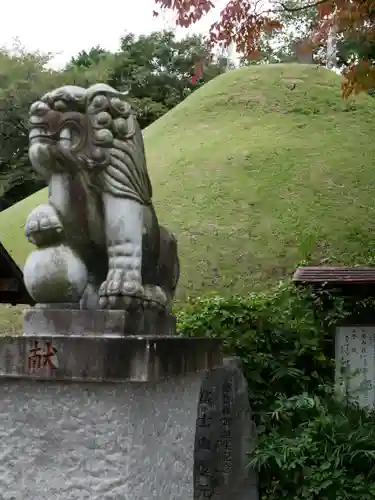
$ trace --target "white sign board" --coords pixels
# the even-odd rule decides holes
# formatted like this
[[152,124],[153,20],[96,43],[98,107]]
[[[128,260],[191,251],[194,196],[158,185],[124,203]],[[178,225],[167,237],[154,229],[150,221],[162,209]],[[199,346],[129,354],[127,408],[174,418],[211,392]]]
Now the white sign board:
[[340,327],[336,329],[335,349],[336,369],[336,388],[350,396],[351,400],[357,401],[361,407],[373,408],[375,404],[375,326],[354,326],[350,327]]

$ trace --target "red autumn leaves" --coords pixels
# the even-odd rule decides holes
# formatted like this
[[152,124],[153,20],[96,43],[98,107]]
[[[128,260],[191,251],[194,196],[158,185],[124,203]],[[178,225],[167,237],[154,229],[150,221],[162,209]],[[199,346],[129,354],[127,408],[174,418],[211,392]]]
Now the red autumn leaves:
[[169,9],[174,11],[176,15],[176,24],[182,27],[188,27],[198,21],[214,7],[214,3],[210,0],[155,0],[155,3],[163,9]]
[[[221,12],[219,20],[211,25],[207,39],[212,46],[216,44],[228,46],[231,42],[235,43],[237,51],[250,59],[256,59],[258,54],[258,42],[262,33],[277,29],[282,29],[282,25],[277,19],[277,9],[289,8],[281,3],[272,3],[261,0],[229,0]],[[335,26],[336,32],[341,33],[346,37],[360,37],[373,40],[375,36],[375,28],[369,21],[375,8],[375,0],[336,0],[302,1],[294,10],[317,9],[320,21],[311,36],[311,45],[325,43],[330,27]],[[160,8],[171,9],[176,15],[176,23],[180,26],[187,27],[198,21],[216,5],[210,0],[154,0]],[[346,95],[375,86],[375,69],[372,64],[367,61],[360,61],[353,64],[345,73],[346,81],[343,85],[343,93]],[[199,63],[196,68],[192,82],[196,83],[203,70],[203,64]]]
[[191,82],[194,86],[197,83],[198,79],[202,76],[204,67],[204,62],[202,61],[200,61],[194,66],[191,78]]

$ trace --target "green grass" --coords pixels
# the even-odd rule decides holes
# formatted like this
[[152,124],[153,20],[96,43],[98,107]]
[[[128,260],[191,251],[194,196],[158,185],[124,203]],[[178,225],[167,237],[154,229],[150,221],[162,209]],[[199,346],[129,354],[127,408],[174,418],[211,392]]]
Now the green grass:
[[[207,84],[146,130],[145,136],[149,168],[154,188],[154,200],[160,221],[175,232],[179,239],[182,270],[179,299],[211,291],[246,293],[255,289],[262,289],[291,274],[302,258],[314,263],[362,264],[372,262],[375,245],[374,190],[375,182],[373,124],[375,113],[375,99],[363,95],[345,102],[340,96],[340,78],[330,71],[313,66],[280,64],[240,69],[221,76]],[[23,236],[24,220],[33,207],[47,200],[43,190],[0,214],[0,231],[2,242],[21,267],[31,248]],[[3,317],[8,323],[11,309],[6,308]]]

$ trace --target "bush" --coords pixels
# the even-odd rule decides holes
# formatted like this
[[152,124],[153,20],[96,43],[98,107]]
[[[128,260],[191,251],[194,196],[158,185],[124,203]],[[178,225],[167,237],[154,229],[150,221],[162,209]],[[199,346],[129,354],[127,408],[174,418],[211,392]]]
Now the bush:
[[368,413],[344,401],[336,401],[329,388],[326,397],[310,396],[306,394],[289,398],[280,397],[269,414],[268,433],[260,436],[258,445],[250,464],[262,470],[262,499],[277,500],[284,498],[299,500],[332,500],[357,499],[366,500],[375,499],[375,412]]
[[220,340],[224,353],[242,358],[250,392],[249,397],[258,431],[258,442],[251,465],[259,467],[262,500],[271,500],[283,498],[311,500],[320,499],[375,498],[375,487],[371,483],[370,477],[375,481],[375,442],[374,417],[346,402],[338,401],[333,394],[334,357],[333,344],[334,326],[348,315],[355,313],[355,308],[367,306],[365,302],[353,303],[325,292],[315,292],[311,289],[299,290],[290,283],[282,283],[269,293],[251,294],[246,297],[225,298],[214,295],[193,300],[177,314],[180,334],[191,336],[207,336]]
[[335,321],[335,316],[325,318],[323,296],[306,291],[300,291],[288,283],[282,284],[270,293],[251,294],[246,297],[235,296],[228,298],[213,295],[191,301],[177,316],[179,333],[189,336],[207,336],[221,340],[224,353],[239,356],[243,361],[245,374],[249,384],[251,405],[257,421],[258,426],[265,411],[268,411],[277,394],[284,394],[287,398],[305,392],[317,392],[319,387],[332,381],[333,368],[332,357],[332,335],[330,331],[330,324]]

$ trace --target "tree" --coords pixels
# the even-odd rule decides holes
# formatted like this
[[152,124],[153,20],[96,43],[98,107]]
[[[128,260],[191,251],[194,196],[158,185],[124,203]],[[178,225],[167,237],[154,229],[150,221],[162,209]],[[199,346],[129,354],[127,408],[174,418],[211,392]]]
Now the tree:
[[[190,93],[221,72],[226,70],[222,63],[211,61],[209,46],[203,43],[202,37],[190,37],[177,41],[172,32],[163,32],[137,38],[129,33],[122,38],[120,50],[113,54],[97,46],[87,51],[82,51],[75,57],[71,61],[63,71],[54,71],[46,68],[51,56],[26,51],[19,46],[11,54],[0,50],[0,192],[1,196],[0,209],[1,211],[44,186],[44,181],[38,178],[30,165],[28,158],[28,137],[27,124],[28,110],[31,103],[47,91],[65,84],[74,84],[87,86],[98,81],[103,81],[123,91],[129,91],[129,99],[136,109],[141,126],[146,126],[180,102]],[[203,58],[208,61],[201,78],[194,85],[191,80],[192,67]]]
[[[119,51],[114,54],[110,54],[99,47],[95,47],[88,52],[82,51],[71,62],[69,67],[89,68],[109,58],[111,62],[106,65],[112,68],[109,73],[107,82],[117,89],[128,92],[128,99],[136,111],[141,127],[144,128],[171,109],[192,92],[225,70],[225,66],[220,58],[214,61],[211,54],[209,46],[205,44],[200,36],[190,36],[177,41],[172,31],[162,31],[136,37],[133,33],[128,33],[121,38]],[[191,79],[194,66],[201,60],[205,61],[204,71],[196,81]]]
[[[275,14],[275,18],[283,25],[283,30],[277,29],[266,31],[260,35],[258,43],[259,47],[259,52],[257,58],[249,61],[247,57],[241,57],[241,65],[300,61],[307,60],[319,64],[325,64],[325,51],[323,51],[321,46],[312,47],[308,42],[311,35],[317,24],[317,13],[315,9],[299,11],[285,10],[281,9]],[[290,10],[298,6],[298,0],[287,0],[285,4]]]
[[361,33],[357,33],[353,36],[346,37],[340,36],[338,42],[338,52],[337,56],[339,61],[339,64],[348,67],[357,61],[375,61],[375,41],[366,39],[359,34]]
[[108,67],[98,64],[93,68],[72,68],[68,70],[59,72],[50,70],[45,67],[51,57],[35,53],[31,53],[19,48],[11,55],[5,51],[0,52],[0,191],[1,197],[0,210],[4,209],[36,191],[44,185],[44,181],[38,178],[30,165],[28,157],[28,135],[27,124],[28,110],[31,103],[47,91],[64,84],[73,83],[85,85],[100,80],[106,80]]
[[[317,16],[317,23],[310,35],[310,41],[314,46],[318,46],[326,42],[330,29],[334,26],[337,36],[344,40],[356,41],[358,45],[375,39],[375,4],[373,0],[298,0],[298,5],[291,7],[279,0],[271,0],[267,3],[260,0],[228,0],[227,4],[220,14],[220,19],[211,26],[207,40],[212,45],[217,44],[228,45],[231,41],[235,42],[237,51],[248,59],[256,59],[260,51],[260,46],[262,35],[271,31],[283,29],[283,23],[279,17],[280,12],[301,13],[305,11],[314,11]],[[363,59],[363,54],[360,50],[352,51],[353,59],[344,72],[346,79],[342,87],[344,96],[373,87],[375,80],[375,59],[366,52],[366,59]],[[175,12],[177,25],[187,27],[198,21],[214,7],[213,0],[155,0],[156,5],[163,9],[171,9]]]
[[98,45],[92,48],[88,51],[82,50],[77,56],[72,58],[71,62],[68,64],[67,68],[76,67],[88,69],[89,68],[96,64],[99,64],[103,58],[107,57],[110,53]]

